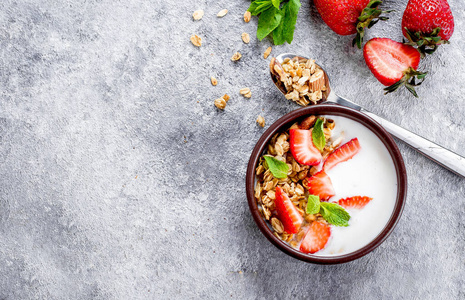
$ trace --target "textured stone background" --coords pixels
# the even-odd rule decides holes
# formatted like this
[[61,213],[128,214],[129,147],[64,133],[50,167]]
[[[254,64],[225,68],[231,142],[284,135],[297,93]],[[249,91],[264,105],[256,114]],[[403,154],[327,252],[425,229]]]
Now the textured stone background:
[[[322,298],[345,299],[464,299],[465,269],[465,181],[431,162],[399,142],[409,175],[409,193],[403,216],[390,238],[374,252],[354,262],[335,266],[320,266],[303,263],[283,254],[261,235],[249,213],[244,190],[244,176],[248,158],[255,143],[264,130],[255,125],[257,114],[263,114],[268,125],[297,106],[284,100],[269,80],[266,60],[261,57],[271,41],[242,43],[240,35],[245,31],[255,36],[256,18],[246,25],[241,18],[250,1],[72,0],[2,0],[0,19],[0,299],[223,299]],[[464,54],[463,50],[465,7],[462,1],[451,1],[456,27],[451,43],[423,61],[420,68],[431,73],[418,91],[422,99],[415,99],[404,91],[383,97],[382,88],[365,65],[361,52],[350,47],[351,38],[336,36],[321,20],[311,2],[303,0],[293,44],[273,48],[273,54],[291,51],[308,55],[322,63],[331,76],[334,90],[388,119],[465,156]],[[376,25],[367,37],[381,36],[401,40],[400,20],[407,1],[385,1],[385,5],[397,10],[384,25]],[[213,106],[213,100],[226,93],[232,96],[224,113]],[[205,44],[200,48],[193,47],[188,38],[195,33],[202,37]],[[245,86],[252,87],[253,96],[250,100],[239,97],[238,90]],[[191,15],[195,9],[205,9],[204,19],[193,23]],[[237,64],[230,61],[231,54],[239,50],[244,56]],[[220,20],[215,14],[224,7],[230,13]],[[211,75],[218,77],[219,85],[213,88],[209,81]]]

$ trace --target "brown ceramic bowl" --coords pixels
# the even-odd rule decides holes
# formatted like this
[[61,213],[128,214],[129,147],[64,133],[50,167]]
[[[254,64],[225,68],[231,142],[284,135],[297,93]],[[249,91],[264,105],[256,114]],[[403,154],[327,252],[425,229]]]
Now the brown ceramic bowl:
[[[253,150],[248,164],[246,176],[246,191],[249,205],[253,218],[261,231],[269,241],[285,253],[295,258],[308,262],[319,264],[336,264],[348,262],[359,258],[371,252],[385,240],[393,230],[401,215],[406,197],[407,187],[407,180],[406,171],[401,153],[391,136],[375,121],[369,117],[355,110],[337,105],[333,104],[321,104],[317,105],[301,108],[285,115],[270,126],[261,137]],[[351,119],[360,123],[372,131],[384,144],[392,158],[395,168],[397,176],[397,197],[393,212],[388,222],[376,238],[367,245],[362,248],[350,253],[336,256],[321,256],[303,253],[293,248],[275,236],[260,212],[256,201],[254,197],[255,171],[257,165],[260,157],[264,152],[266,146],[275,133],[282,131],[291,126],[292,124],[308,115],[332,115],[345,117]]]

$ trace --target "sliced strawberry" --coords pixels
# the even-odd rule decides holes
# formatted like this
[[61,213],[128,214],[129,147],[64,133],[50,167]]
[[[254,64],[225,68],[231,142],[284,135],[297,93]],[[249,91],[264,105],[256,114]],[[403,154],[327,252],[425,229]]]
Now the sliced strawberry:
[[[418,97],[413,87],[420,84],[425,77],[426,73],[416,71],[420,61],[421,56],[419,51],[410,45],[403,44],[387,38],[373,38],[366,43],[363,50],[365,60],[367,65],[376,78],[384,85],[390,87],[383,89],[387,92],[392,92],[404,85],[413,94]],[[417,83],[415,79],[421,80]]]
[[373,198],[372,198],[365,196],[355,196],[353,197],[349,197],[344,199],[340,199],[337,203],[341,206],[345,208],[353,208],[360,209],[367,205]]
[[314,146],[310,130],[294,129],[290,129],[290,149],[293,156],[295,160],[301,164],[308,165],[318,165],[322,158],[320,151]]
[[337,149],[328,156],[324,163],[323,168],[326,172],[332,168],[339,163],[346,161],[352,158],[360,151],[361,147],[359,142],[357,138],[354,138],[348,142]]
[[308,190],[310,194],[314,195],[319,196],[320,200],[325,201],[326,201],[331,197],[335,195],[335,193],[330,177],[322,170],[309,178],[308,181]]
[[321,222],[316,221],[312,223],[303,240],[300,247],[300,251],[307,253],[315,253],[319,251],[324,248],[328,241],[331,235],[331,231],[329,226]]
[[276,210],[278,215],[278,219],[283,223],[284,229],[287,233],[293,233],[293,234],[298,232],[303,222],[303,218],[302,216],[294,205],[289,198],[287,194],[283,191],[281,187],[277,186],[275,195],[276,197],[275,202]]

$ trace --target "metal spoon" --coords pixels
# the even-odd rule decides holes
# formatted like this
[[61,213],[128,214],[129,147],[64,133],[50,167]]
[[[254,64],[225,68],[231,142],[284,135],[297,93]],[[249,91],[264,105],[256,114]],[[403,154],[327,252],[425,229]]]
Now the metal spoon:
[[[390,134],[404,142],[411,147],[435,162],[454,173],[463,177],[465,177],[465,158],[430,141],[382,118],[360,106],[359,105],[344,98],[331,91],[328,75],[320,65],[317,65],[324,71],[326,91],[322,92],[322,102],[332,102],[361,112],[367,115],[382,125]],[[302,60],[307,60],[308,58],[289,53],[285,53],[276,57],[275,60],[281,64],[286,58]],[[284,86],[275,74],[271,70],[271,77],[276,86],[283,94],[287,94]]]

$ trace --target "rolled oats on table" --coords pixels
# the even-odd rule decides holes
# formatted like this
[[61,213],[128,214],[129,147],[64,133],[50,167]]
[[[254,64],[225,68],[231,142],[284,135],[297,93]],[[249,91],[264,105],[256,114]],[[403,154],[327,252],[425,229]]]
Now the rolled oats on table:
[[211,84],[214,86],[216,86],[218,83],[217,79],[215,77],[211,76]]
[[204,11],[202,10],[197,10],[195,11],[194,11],[193,15],[193,19],[196,21],[201,20],[204,14]]
[[243,20],[244,18],[244,22],[248,23],[251,19],[251,15],[250,11],[247,11],[244,13]]
[[242,56],[239,52],[235,52],[231,58],[232,61],[236,61],[240,60]]
[[194,35],[191,36],[190,39],[191,42],[194,46],[199,47],[202,45],[202,41],[201,37],[198,36],[194,34]]
[[[265,119],[260,115],[258,116],[256,121],[259,126],[264,127],[265,125]],[[258,173],[258,170],[257,171]]]
[[221,17],[220,18],[225,16],[228,12],[228,10],[226,9],[221,10],[219,13],[218,11],[217,17]]
[[215,99],[214,104],[218,109],[224,110],[228,101],[229,101],[230,97],[228,94],[226,94],[221,97],[222,98]]
[[266,59],[270,54],[272,50],[272,47],[268,47],[265,51],[263,55],[264,58]]
[[216,100],[215,98],[214,105],[219,109],[224,110],[226,106],[226,101],[222,98],[217,98]]
[[241,37],[243,42],[247,44],[250,42],[250,38],[249,34],[244,32],[245,33],[242,33]]
[[250,88],[247,87],[245,88],[240,89],[240,94],[246,98],[251,98],[252,94]]

